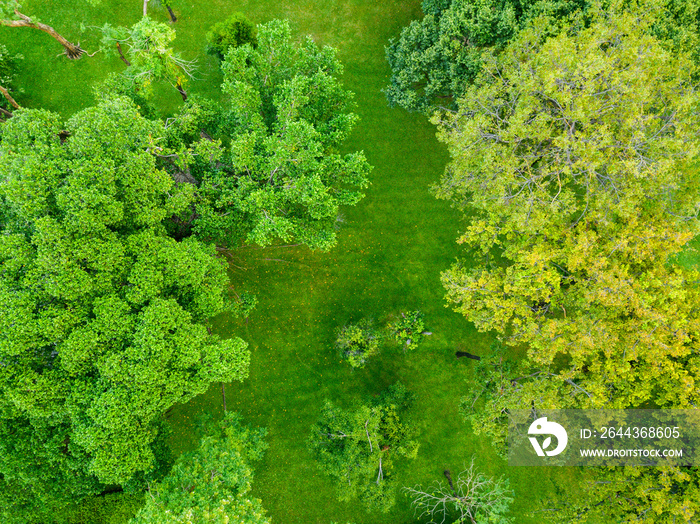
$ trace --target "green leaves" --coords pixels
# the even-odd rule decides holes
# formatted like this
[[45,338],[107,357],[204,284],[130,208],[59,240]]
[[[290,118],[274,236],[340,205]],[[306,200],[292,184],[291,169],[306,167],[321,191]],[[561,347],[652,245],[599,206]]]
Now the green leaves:
[[[145,120],[127,99],[115,98],[76,114],[63,128],[57,116],[46,112],[21,110],[4,126],[0,152],[0,195],[3,221],[0,227],[0,372],[3,424],[39,427],[49,435],[65,435],[74,451],[58,460],[56,468],[65,468],[33,482],[33,491],[49,490],[50,476],[73,471],[95,490],[106,484],[124,484],[153,475],[158,466],[155,452],[162,414],[174,405],[204,392],[212,382],[242,380],[247,376],[249,359],[246,343],[239,339],[222,340],[209,334],[204,322],[231,307],[223,295],[228,282],[225,262],[217,258],[215,248],[190,237],[180,242],[166,236],[163,220],[190,207],[193,189],[188,185],[176,186],[171,177],[157,167],[151,150],[165,133],[160,124]],[[14,462],[21,463],[20,448],[8,448],[0,461],[0,475],[10,479]],[[76,488],[72,495],[78,499],[90,491]],[[0,498],[12,497],[11,491],[0,492]],[[22,477],[16,474],[12,480],[22,486]]]
[[313,426],[309,440],[309,448],[324,472],[334,478],[337,484],[339,500],[348,501],[358,497],[370,508],[386,512],[393,505],[395,495],[391,480],[393,457],[415,458],[418,450],[415,430],[402,420],[405,410],[409,408],[412,398],[403,385],[396,384],[368,403],[357,406],[354,410],[341,410],[328,401],[324,407],[318,423]]
[[270,524],[259,499],[250,498],[249,493],[252,487],[253,470],[249,462],[260,459],[267,446],[263,439],[266,433],[265,429],[252,429],[241,424],[239,415],[228,412],[209,434],[203,437],[197,449],[180,456],[169,474],[160,483],[150,486],[145,505],[130,523],[135,524],[166,524],[203,522],[220,523],[236,522],[243,524]]
[[331,47],[320,49],[308,38],[300,44],[292,43],[288,22],[274,21],[258,27],[258,46],[230,47],[222,64],[224,75],[223,91],[229,98],[221,129],[230,139],[230,147],[222,162],[212,159],[210,167],[201,166],[199,197],[194,233],[230,247],[243,240],[266,246],[277,239],[301,242],[312,248],[327,250],[335,244],[336,221],[340,206],[356,204],[364,195],[355,188],[367,188],[370,168],[361,152],[341,155],[336,152],[358,118],[350,111],[352,95],[341,86],[337,77],[343,70]]
[[509,344],[526,346],[532,371],[563,371],[549,368],[563,356],[567,358],[565,377],[588,393],[580,398],[594,406],[606,402],[623,407],[651,400],[661,404],[683,406],[696,402],[694,393],[683,384],[692,378],[695,360],[689,346],[698,334],[696,274],[668,263],[697,232],[698,185],[695,174],[700,143],[694,137],[698,119],[698,99],[691,82],[693,67],[686,54],[674,55],[649,33],[655,21],[638,11],[613,11],[595,11],[592,26],[545,39],[537,20],[498,58],[488,58],[483,74],[460,102],[460,110],[440,117],[440,137],[448,144],[453,160],[436,194],[471,212],[473,219],[460,241],[481,255],[473,269],[457,264],[442,275],[449,301],[482,330],[498,330]]
[[256,28],[242,13],[236,12],[223,21],[217,23],[208,31],[206,36],[208,44],[207,51],[215,55],[222,60],[230,47],[238,47],[248,43],[255,46],[256,42]]
[[[152,20],[146,16],[129,28],[123,27],[114,27],[109,24],[105,24],[102,29],[102,48],[110,52],[117,52],[123,61],[128,65],[124,74],[133,81],[137,81],[150,94],[149,86],[151,82],[164,80],[181,90],[183,85],[192,74],[196,62],[183,60],[171,47],[175,37],[175,30],[166,24]],[[127,50],[125,55],[120,44],[125,44]],[[185,93],[182,99],[186,99]]]
[[580,522],[583,517],[589,520],[620,522],[635,521],[645,524],[691,523],[696,519],[700,490],[698,483],[697,468],[680,468],[671,464],[652,468],[647,467],[602,468],[594,480],[587,483],[587,499],[581,501],[562,496],[562,500],[556,502],[557,508],[543,512],[551,522],[573,523]]
[[342,357],[348,361],[353,368],[362,368],[366,363],[367,359],[379,352],[381,338],[381,334],[373,327],[373,323],[369,320],[363,320],[355,324],[351,324],[344,326],[339,330],[336,342],[336,347],[340,352]]
[[400,312],[400,319],[398,317],[387,325],[387,330],[396,342],[404,346],[404,350],[409,349],[415,349],[423,337],[424,324],[423,315],[420,311],[411,311],[406,313]]
[[481,54],[486,49],[500,50],[517,34],[529,14],[543,11],[557,18],[565,18],[586,4],[584,0],[532,1],[520,2],[508,0],[442,0],[438,1],[424,0],[422,5],[425,15],[422,20],[412,22],[403,29],[399,38],[390,42],[386,49],[387,59],[392,70],[391,82],[385,92],[390,105],[398,105],[408,110],[430,112],[437,107],[455,107],[458,99],[464,95],[468,86],[476,77],[481,69]]

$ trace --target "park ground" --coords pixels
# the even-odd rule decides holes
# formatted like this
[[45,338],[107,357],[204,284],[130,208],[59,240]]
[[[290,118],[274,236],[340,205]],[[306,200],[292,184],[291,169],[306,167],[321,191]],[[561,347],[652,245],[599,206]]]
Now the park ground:
[[[468,394],[467,380],[473,371],[473,361],[455,358],[455,350],[484,354],[492,340],[446,306],[439,277],[461,252],[455,240],[462,225],[458,212],[429,193],[449,161],[445,148],[435,139],[435,128],[423,116],[388,107],[382,89],[390,79],[383,48],[411,20],[421,16],[418,0],[325,0],[175,1],[174,11],[177,15],[175,48],[188,59],[198,59],[197,79],[188,85],[188,91],[217,99],[221,78],[216,60],[205,53],[205,34],[210,26],[238,10],[258,24],[276,18],[290,19],[295,36],[310,34],[319,44],[337,47],[345,67],[344,82],[355,94],[360,122],[345,147],[348,151],[363,150],[374,167],[366,198],[354,208],[344,210],[336,248],[325,254],[294,246],[260,247],[246,246],[228,252],[231,281],[236,292],[248,291],[257,295],[260,302],[247,321],[223,316],[215,320],[215,331],[222,336],[239,336],[248,341],[252,352],[250,376],[244,383],[226,385],[227,408],[241,412],[248,423],[268,428],[269,450],[256,468],[254,495],[260,498],[277,524],[326,524],[330,522],[364,524],[407,524],[414,521],[409,500],[401,493],[389,514],[367,514],[358,503],[339,503],[332,482],[316,466],[306,448],[306,439],[325,399],[347,407],[399,380],[417,395],[410,417],[420,429],[420,449],[417,459],[398,463],[393,474],[399,487],[442,480],[445,468],[457,473],[474,457],[479,468],[488,475],[508,477],[516,494],[512,512],[517,524],[542,521],[527,514],[558,489],[576,489],[578,472],[566,469],[510,468],[494,452],[486,437],[475,435],[457,412],[461,396]],[[58,55],[62,49],[49,37],[33,30],[0,28],[0,42],[25,55],[18,83],[25,91],[16,98],[25,106],[55,110],[67,117],[94,102],[91,86],[110,71],[119,71],[124,64],[101,53],[72,62]],[[333,349],[336,330],[347,323],[369,316],[381,324],[403,310],[422,310],[428,330],[433,332],[416,351],[405,354],[398,346],[389,346],[365,368],[354,372]],[[99,46],[96,28],[106,23],[131,26],[141,16],[141,2],[104,1],[93,7],[83,0],[56,2],[34,0],[23,3],[25,10],[91,51]],[[195,420],[204,411],[220,417],[223,409],[220,385],[168,414],[174,429],[172,443],[176,452],[196,447]],[[175,90],[165,85],[158,89],[158,106],[165,117],[182,102]],[[165,10],[153,8],[150,16],[164,22],[168,20]]]

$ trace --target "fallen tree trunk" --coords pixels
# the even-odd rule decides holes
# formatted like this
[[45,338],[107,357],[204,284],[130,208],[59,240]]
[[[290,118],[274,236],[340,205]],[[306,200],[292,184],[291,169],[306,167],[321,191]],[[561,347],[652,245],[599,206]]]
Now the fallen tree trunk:
[[[19,104],[15,101],[13,97],[9,94],[8,90],[2,86],[0,86],[0,92],[8,101],[11,104],[13,108],[18,109],[20,108]],[[10,115],[11,117],[11,112]]]
[[9,27],[28,27],[40,30],[48,34],[58,41],[64,48],[64,53],[71,59],[79,59],[85,51],[81,48],[79,44],[73,44],[66,39],[50,26],[39,22],[35,22],[29,17],[21,13],[16,8],[14,11],[19,20],[11,20],[1,19],[0,24]]

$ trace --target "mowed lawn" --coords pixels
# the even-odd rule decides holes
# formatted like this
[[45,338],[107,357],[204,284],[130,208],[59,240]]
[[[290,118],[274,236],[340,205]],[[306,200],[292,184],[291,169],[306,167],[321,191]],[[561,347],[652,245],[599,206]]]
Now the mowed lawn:
[[[252,353],[250,376],[244,383],[226,385],[228,409],[240,411],[247,422],[268,428],[269,451],[256,469],[254,489],[277,524],[345,524],[407,524],[414,521],[409,499],[399,493],[394,510],[388,514],[367,514],[358,502],[339,503],[333,482],[319,470],[306,449],[306,441],[325,399],[347,407],[399,380],[417,395],[410,418],[421,430],[419,456],[414,461],[398,462],[391,473],[399,487],[442,480],[445,468],[455,474],[474,457],[480,469],[491,476],[508,476],[517,495],[513,510],[516,523],[540,522],[542,518],[525,515],[557,489],[573,489],[578,472],[568,469],[508,468],[483,436],[475,436],[457,412],[461,395],[468,394],[466,381],[474,369],[471,362],[455,358],[455,350],[484,353],[492,340],[445,306],[439,275],[461,253],[455,241],[462,225],[457,212],[431,195],[428,188],[437,182],[448,160],[445,148],[436,141],[434,128],[425,117],[389,108],[381,91],[390,78],[383,47],[411,20],[420,16],[419,2],[391,0],[176,1],[176,47],[186,58],[199,60],[197,79],[186,86],[189,91],[217,98],[220,79],[217,62],[203,51],[208,27],[235,11],[243,11],[254,23],[288,17],[296,34],[310,34],[318,43],[336,46],[346,68],[344,83],[355,92],[361,121],[346,146],[348,151],[363,149],[374,168],[366,198],[356,207],[343,212],[337,247],[327,254],[293,246],[266,248],[246,246],[230,251],[230,274],[235,290],[255,292],[260,302],[247,321],[222,316],[216,319],[216,330],[221,336],[238,335],[249,342]],[[110,71],[121,70],[123,63],[102,53],[73,62],[58,56],[62,48],[51,38],[35,30],[0,28],[0,42],[25,55],[19,84],[25,89],[17,98],[23,105],[54,110],[68,116],[93,103],[92,84]],[[364,369],[353,372],[333,348],[336,329],[345,324],[369,316],[381,324],[401,311],[417,309],[424,312],[427,329],[433,333],[416,351],[404,354],[400,347],[388,344],[381,355]],[[141,14],[141,2],[106,1],[92,8],[83,0],[59,3],[46,0],[25,2],[24,10],[94,52],[99,40],[95,26],[135,23]],[[170,412],[176,451],[195,447],[194,420],[203,411],[222,414],[221,386],[216,384],[208,393]],[[167,85],[158,89],[159,107],[166,116],[181,103],[178,93]],[[153,8],[153,17],[166,22],[166,12]]]

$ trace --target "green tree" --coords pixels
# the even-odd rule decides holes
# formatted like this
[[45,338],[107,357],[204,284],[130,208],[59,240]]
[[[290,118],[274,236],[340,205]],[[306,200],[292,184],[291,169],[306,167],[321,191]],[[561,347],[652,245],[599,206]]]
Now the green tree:
[[357,189],[367,187],[370,168],[362,152],[341,155],[336,151],[357,120],[357,116],[350,112],[352,94],[343,88],[337,78],[343,69],[332,47],[319,49],[309,37],[300,44],[292,42],[289,24],[280,20],[258,26],[258,44],[255,48],[249,44],[229,49],[222,65],[224,76],[223,90],[227,97],[226,108],[216,120],[219,134],[231,145],[226,148],[206,134],[197,142],[190,144],[188,150],[195,155],[190,169],[199,186],[194,229],[195,235],[231,247],[244,240],[265,246],[277,239],[299,242],[316,249],[328,249],[335,244],[337,220],[340,205],[355,205],[364,195]]
[[[105,24],[102,29],[103,38],[102,45],[105,50],[115,49],[127,67],[124,75],[139,82],[143,89],[147,92],[151,83],[155,81],[166,81],[175,87],[181,95],[184,101],[188,98],[183,86],[192,75],[195,65],[194,61],[187,61],[174,51],[171,45],[175,37],[175,31],[165,23],[154,21],[145,16],[129,28],[123,27],[114,27],[109,24]],[[123,43],[126,47],[126,53],[122,47]]]
[[[64,124],[58,115],[46,111],[20,110],[3,126],[0,147],[0,384],[0,417],[9,445],[0,447],[0,508],[11,515],[19,503],[42,504],[40,495],[60,489],[55,479],[76,476],[65,484],[67,497],[76,498],[106,485],[127,485],[152,476],[158,465],[156,458],[161,415],[171,407],[206,391],[212,382],[241,380],[247,376],[249,353],[242,339],[221,340],[208,334],[206,320],[230,307],[223,294],[228,282],[225,263],[217,258],[214,248],[191,238],[178,242],[167,236],[163,221],[191,205],[192,191],[188,184],[176,186],[171,177],[156,167],[156,160],[149,151],[164,131],[161,124],[144,119],[127,99],[117,98],[80,112]],[[47,443],[27,455],[27,447],[16,444],[27,435]]]
[[237,11],[223,21],[216,23],[207,33],[206,37],[208,44],[207,51],[212,54],[223,60],[227,52],[230,47],[239,47],[245,44],[251,44],[254,48],[256,44],[256,26],[243,14]]
[[394,457],[415,458],[418,450],[415,429],[401,420],[413,399],[402,384],[396,384],[371,401],[358,406],[352,410],[342,410],[327,401],[323,409],[319,422],[313,426],[309,440],[309,447],[321,470],[335,479],[340,501],[348,501],[358,497],[370,508],[386,512],[394,504],[395,496],[391,472]]
[[535,368],[527,359],[515,360],[499,340],[493,344],[489,353],[481,358],[467,384],[468,394],[461,399],[460,412],[470,424],[474,433],[488,435],[497,453],[505,459],[507,454],[506,440],[507,438],[509,410],[520,409],[524,410],[537,409],[557,409],[574,408],[584,404],[587,399],[585,392],[564,373],[554,373],[554,366],[543,368]]
[[379,353],[379,349],[381,338],[371,321],[366,319],[355,324],[351,324],[344,326],[339,330],[336,342],[336,348],[341,352],[341,356],[348,361],[353,368],[362,368],[366,364],[367,359]]
[[528,18],[544,12],[554,21],[564,18],[587,5],[587,0],[423,0],[422,5],[424,16],[421,20],[412,22],[403,29],[398,39],[392,39],[386,49],[387,58],[392,71],[390,83],[385,92],[390,105],[397,105],[412,111],[430,111],[437,106],[454,108],[458,99],[465,94],[467,88],[481,70],[481,54],[488,48],[500,50],[514,37]]
[[441,276],[450,302],[481,330],[500,332],[508,345],[526,348],[529,373],[542,373],[581,392],[581,405],[623,407],[652,401],[662,406],[684,407],[698,403],[695,382],[700,363],[692,347],[699,334],[697,272],[674,264],[674,258],[697,233],[698,186],[697,157],[698,94],[692,83],[693,64],[686,54],[673,55],[650,33],[655,3],[645,3],[635,11],[598,11],[591,26],[543,41],[535,26],[523,33],[500,59],[489,58],[483,75],[460,102],[460,110],[440,117],[440,138],[448,144],[453,158],[436,193],[471,214],[470,224],[460,239],[477,259],[475,264],[458,263]]
[[419,311],[411,311],[406,313],[401,312],[400,317],[388,323],[387,328],[390,335],[395,341],[404,346],[404,351],[407,349],[414,349],[419,343],[423,336],[432,334],[428,332],[424,332],[424,327],[423,314]]
[[411,488],[404,488],[405,493],[412,499],[412,505],[419,519],[425,517],[435,523],[442,515],[443,524],[447,519],[454,524],[474,524],[478,523],[509,524],[514,521],[506,516],[513,501],[513,492],[509,487],[508,481],[501,478],[496,480],[487,477],[476,469],[473,458],[470,466],[460,473],[454,483],[449,470],[443,471],[448,481],[446,485],[439,481],[433,486],[424,489],[421,485]]
[[260,460],[267,445],[263,440],[266,433],[265,429],[255,429],[242,425],[238,414],[228,411],[222,420],[202,438],[196,450],[182,454],[178,459],[170,472],[162,481],[149,486],[145,505],[129,523],[134,524],[181,524],[200,523],[223,524],[231,523],[244,524],[270,524],[260,500],[250,497],[253,474],[251,462]]

